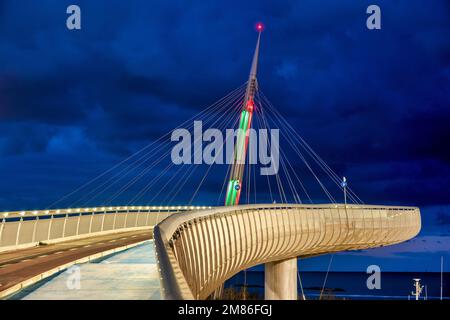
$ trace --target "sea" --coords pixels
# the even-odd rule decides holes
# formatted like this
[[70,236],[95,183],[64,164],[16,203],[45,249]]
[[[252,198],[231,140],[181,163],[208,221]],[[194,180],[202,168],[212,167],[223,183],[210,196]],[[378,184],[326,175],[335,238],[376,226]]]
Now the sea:
[[[415,291],[413,279],[420,279],[420,283],[424,286],[421,294],[420,299],[427,299],[431,300],[440,299],[441,275],[439,272],[382,272],[380,280],[380,289],[368,289],[367,282],[369,275],[363,272],[328,272],[309,272],[300,272],[297,278],[297,283],[299,295],[301,298],[303,287],[303,293],[306,299],[335,299],[358,300],[411,300],[415,299],[411,291]],[[225,282],[225,288],[232,288],[239,291],[246,287],[248,293],[256,297],[263,298],[264,294],[264,271],[248,269],[250,270],[240,272]],[[443,273],[443,299],[450,299],[450,273]],[[301,287],[299,277],[301,280]]]

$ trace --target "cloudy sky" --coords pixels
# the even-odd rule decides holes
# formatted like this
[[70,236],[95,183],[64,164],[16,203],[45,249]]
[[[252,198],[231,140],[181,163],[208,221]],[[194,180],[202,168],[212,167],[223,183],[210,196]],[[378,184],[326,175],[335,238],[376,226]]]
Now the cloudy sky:
[[[393,255],[403,263],[391,263],[392,267],[408,265],[408,257],[397,252],[433,253],[427,256],[438,269],[438,256],[449,253],[450,225],[450,14],[450,2],[443,0],[353,1],[216,1],[102,0],[96,1],[0,0],[0,210],[43,208],[177,126],[246,80],[256,36],[254,22],[264,21],[266,28],[263,34],[258,84],[277,108],[309,143],[339,174],[347,176],[353,188],[365,202],[420,206],[423,214],[423,229],[419,238],[396,249],[366,252],[371,256],[381,255],[387,259]],[[66,7],[77,3],[82,9],[82,31],[69,31],[66,27]],[[382,30],[370,31],[366,28],[366,7],[376,3],[382,8]],[[222,181],[223,172],[218,172],[217,180]]]

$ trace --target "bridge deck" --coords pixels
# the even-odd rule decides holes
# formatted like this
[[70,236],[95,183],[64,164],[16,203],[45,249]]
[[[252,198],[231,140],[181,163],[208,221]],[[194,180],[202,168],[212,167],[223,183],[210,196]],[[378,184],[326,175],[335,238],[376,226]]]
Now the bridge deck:
[[83,239],[36,247],[10,252],[5,252],[0,255],[0,294],[19,283],[45,272],[70,262],[98,253],[139,242],[150,239],[153,233],[149,230],[147,231],[138,231],[119,233]]
[[[11,299],[36,300],[54,300],[58,299],[69,300],[114,300],[131,299],[135,300],[142,299],[160,299],[160,286],[152,242],[147,241],[137,246],[87,263],[75,265],[78,267],[77,272],[79,276],[79,288],[75,288],[73,280],[74,272],[62,272],[55,276],[40,282],[36,285],[22,291]],[[68,287],[67,283],[72,285]]]

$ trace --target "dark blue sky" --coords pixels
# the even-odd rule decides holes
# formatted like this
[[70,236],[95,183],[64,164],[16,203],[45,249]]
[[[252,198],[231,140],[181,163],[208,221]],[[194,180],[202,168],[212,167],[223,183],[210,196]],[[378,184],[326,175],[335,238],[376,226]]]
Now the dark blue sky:
[[[266,27],[262,41],[259,77],[260,87],[280,111],[310,144],[339,174],[348,176],[359,196],[367,203],[384,203],[420,206],[424,215],[424,226],[421,236],[436,255],[446,251],[450,232],[450,50],[450,3],[444,0],[422,1],[342,1],[192,1],[104,0],[98,1],[0,0],[0,210],[43,208],[200,111],[206,106],[246,81],[256,35],[252,27],[256,21],[264,21]],[[65,26],[66,9],[69,4],[79,4],[82,10],[82,31],[68,31]],[[369,31],[366,27],[366,9],[369,4],[378,4],[382,11],[382,31]],[[425,248],[425,242],[417,242],[416,251]]]

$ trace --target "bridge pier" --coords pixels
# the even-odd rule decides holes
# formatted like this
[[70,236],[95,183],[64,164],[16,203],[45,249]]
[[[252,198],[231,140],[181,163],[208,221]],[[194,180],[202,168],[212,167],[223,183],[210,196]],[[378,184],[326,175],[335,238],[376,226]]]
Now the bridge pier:
[[297,300],[297,258],[292,258],[284,260],[266,263],[265,266],[265,300]]

